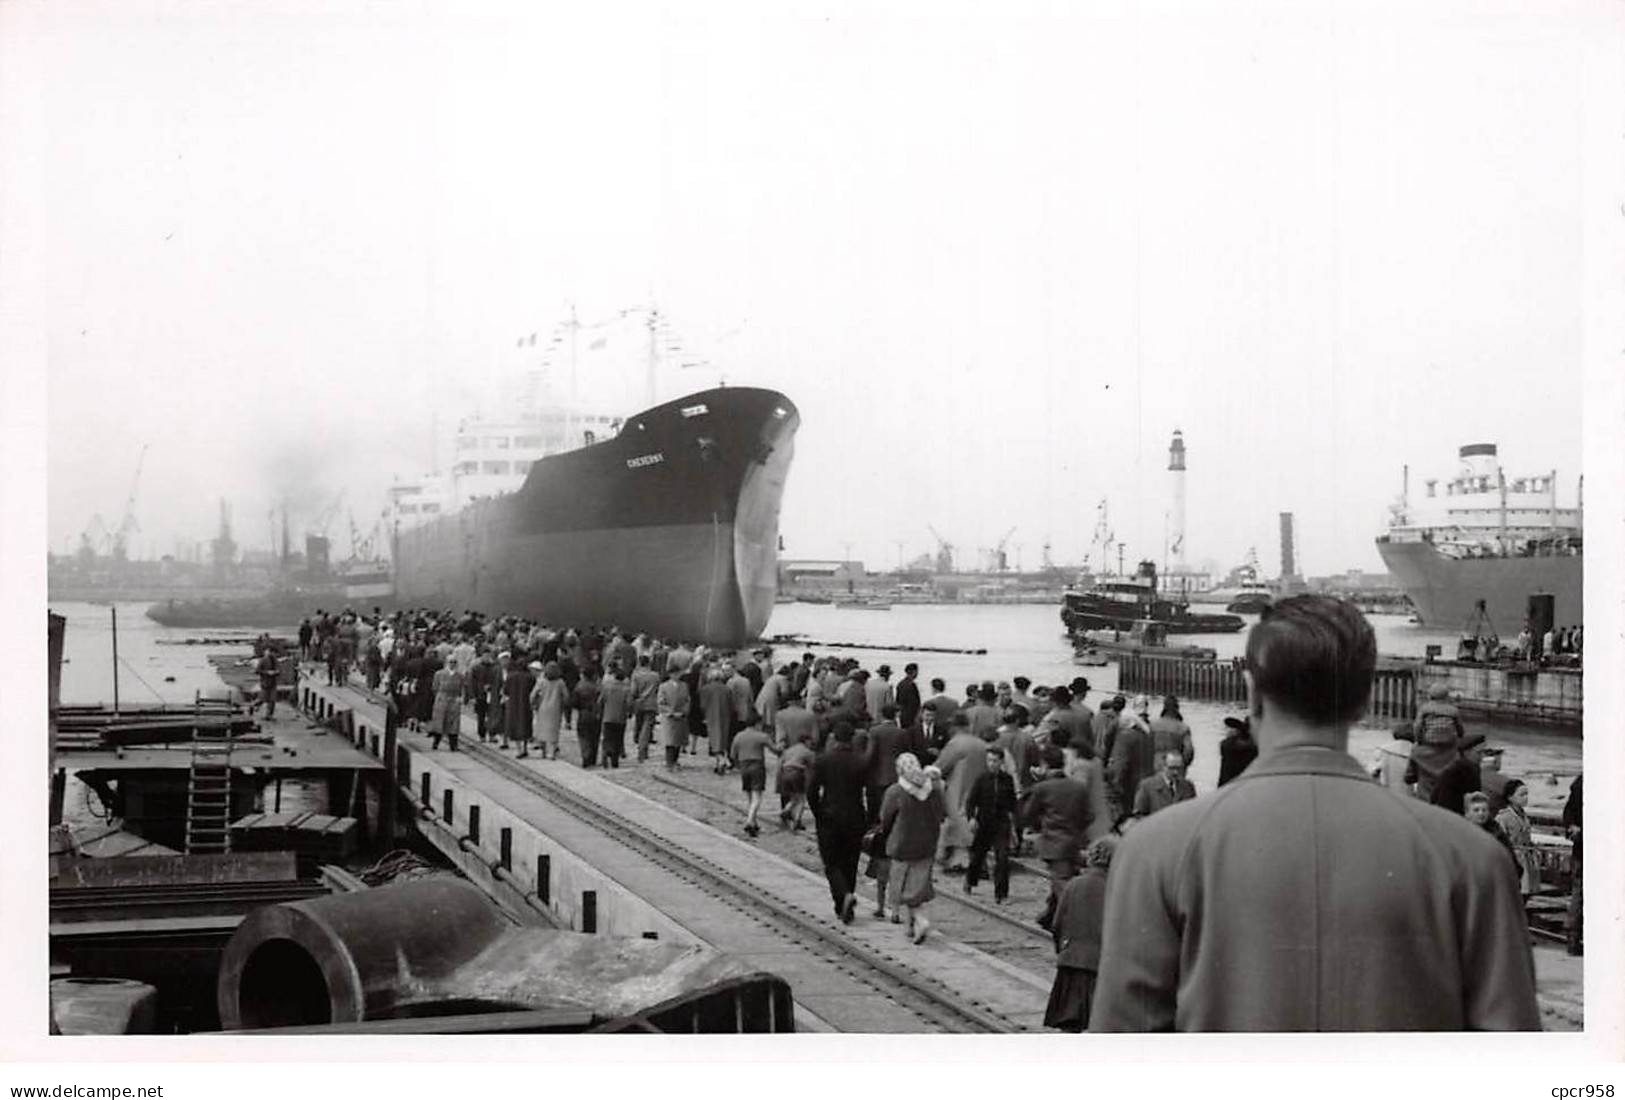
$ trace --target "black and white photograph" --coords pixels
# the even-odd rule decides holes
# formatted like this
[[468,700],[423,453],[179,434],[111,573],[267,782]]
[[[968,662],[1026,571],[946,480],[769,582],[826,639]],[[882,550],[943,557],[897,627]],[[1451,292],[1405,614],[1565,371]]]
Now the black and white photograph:
[[[918,1082],[1095,1088],[1167,1059],[1350,1058],[1369,1079],[1392,1057],[1432,1063],[1428,1088],[1465,1088],[1451,1058],[1561,1100],[1613,1096],[1620,1057],[1621,486],[1625,486],[1625,8],[1595,1],[881,3],[0,2],[0,259],[5,467],[4,1007],[0,1074],[13,1095],[221,1096],[230,1062],[376,1062],[390,1088],[413,1088],[415,1061],[469,1060],[469,1082],[532,1062],[782,1061],[742,1088],[828,1088],[794,1063],[877,1061]],[[227,1095],[280,1097],[299,1085],[271,1074]]]

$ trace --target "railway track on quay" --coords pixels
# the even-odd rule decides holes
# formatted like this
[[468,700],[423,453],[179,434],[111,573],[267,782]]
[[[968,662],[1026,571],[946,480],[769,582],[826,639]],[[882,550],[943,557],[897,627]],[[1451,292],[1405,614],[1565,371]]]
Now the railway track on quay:
[[[1047,964],[1052,936],[1033,921],[987,903],[944,888],[938,892],[937,899],[974,912],[1020,933],[1026,938],[1044,944]],[[743,819],[746,812],[737,803],[657,771],[648,771],[648,778],[663,785],[682,791]],[[1048,882],[1044,872],[1021,860],[1012,858],[1013,873],[1023,873],[1035,876]],[[775,816],[770,810],[762,815],[770,821]],[[815,853],[816,847],[809,832],[809,846]]]
[[1023,1030],[1020,1024],[1002,1013],[954,990],[891,953],[864,943],[791,903],[749,882],[705,856],[667,838],[650,836],[642,825],[482,743],[465,739],[462,751],[504,777],[546,799],[672,875],[745,914],[774,935],[825,960],[909,1012],[933,1030],[955,1033],[1007,1033]]

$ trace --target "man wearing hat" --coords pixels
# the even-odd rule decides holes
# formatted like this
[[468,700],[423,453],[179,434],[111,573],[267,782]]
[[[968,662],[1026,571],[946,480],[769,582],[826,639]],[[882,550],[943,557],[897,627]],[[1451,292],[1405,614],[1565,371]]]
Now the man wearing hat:
[[1250,719],[1246,716],[1227,716],[1223,722],[1229,731],[1222,739],[1219,745],[1220,767],[1217,785],[1222,787],[1242,774],[1258,755],[1258,747],[1251,734]]
[[1111,865],[1098,979],[1088,1026],[1095,1031],[1267,1031],[1540,1030],[1527,923],[1502,847],[1464,819],[1380,787],[1347,751],[1349,731],[1366,709],[1376,662],[1375,634],[1353,603],[1315,594],[1280,599],[1266,611],[1247,639],[1245,670],[1250,716],[1261,754],[1245,774],[1210,795],[1168,807],[1143,820],[1122,839]]
[[1481,791],[1483,783],[1481,764],[1486,745],[1484,733],[1475,731],[1466,735],[1460,743],[1458,757],[1438,775],[1430,794],[1431,803],[1459,815],[1465,814],[1465,796],[1470,792]]
[[871,723],[882,721],[884,707],[895,702],[895,695],[890,680],[892,670],[889,664],[881,664],[876,670],[875,675],[864,684],[866,712]]

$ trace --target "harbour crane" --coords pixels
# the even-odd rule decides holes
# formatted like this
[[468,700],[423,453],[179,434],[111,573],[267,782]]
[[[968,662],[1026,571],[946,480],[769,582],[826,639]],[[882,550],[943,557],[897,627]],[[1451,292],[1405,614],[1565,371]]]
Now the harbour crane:
[[96,513],[80,536],[79,556],[82,560],[91,561],[108,550],[111,536],[104,519],[100,513]]
[[1110,554],[1112,546],[1118,546],[1120,562],[1122,548],[1116,542],[1114,534],[1109,525],[1107,502],[1103,497],[1097,508],[1097,521],[1090,548],[1085,558],[1085,572],[1091,571],[1094,563],[1094,553],[1098,547],[1101,555],[1101,568],[1110,569]]
[[1006,547],[1017,528],[1013,526],[1000,538],[993,551],[991,564],[996,572],[1006,572],[1008,568],[1008,560],[1006,552]]
[[944,538],[929,522],[927,526],[937,543],[936,570],[940,573],[953,573],[953,561],[954,545]]
[[316,517],[311,529],[314,534],[325,537],[334,517],[343,501],[345,496],[345,490],[340,489],[333,499]]
[[149,444],[143,443],[139,456],[121,520],[113,535],[112,556],[117,559],[122,560],[128,556],[128,547],[130,536],[140,529],[134,511],[140,479]]

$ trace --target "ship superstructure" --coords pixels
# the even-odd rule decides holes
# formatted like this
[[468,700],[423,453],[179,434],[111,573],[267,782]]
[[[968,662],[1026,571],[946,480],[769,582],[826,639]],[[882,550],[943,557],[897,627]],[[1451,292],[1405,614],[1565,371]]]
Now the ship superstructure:
[[1510,640],[1527,622],[1536,630],[1583,623],[1583,477],[1572,506],[1560,502],[1557,470],[1509,477],[1500,464],[1495,443],[1475,443],[1460,447],[1458,471],[1449,480],[1427,479],[1423,496],[1413,499],[1408,484],[1390,511],[1388,530],[1376,540],[1379,554],[1412,601],[1424,625],[1454,630],[1477,618],[1479,601],[1498,635]]

